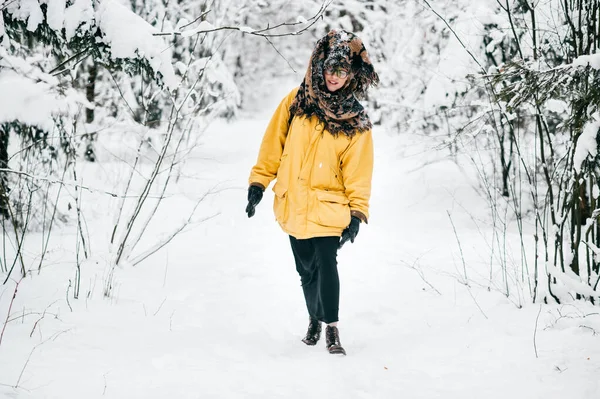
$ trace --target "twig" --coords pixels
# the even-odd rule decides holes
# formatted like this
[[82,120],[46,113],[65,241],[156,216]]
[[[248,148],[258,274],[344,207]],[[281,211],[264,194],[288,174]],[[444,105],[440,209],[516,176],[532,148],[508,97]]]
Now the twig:
[[165,266],[165,270],[163,280],[163,288],[165,288],[166,284],[168,270],[169,262],[169,253],[167,248],[166,258],[167,257]]
[[[17,220],[11,206],[9,197],[7,194],[4,184],[0,184],[0,194],[9,213],[11,224],[15,235],[15,239],[17,242],[17,250],[15,259],[3,282],[3,285],[6,284],[12,274],[17,261],[18,259],[20,262],[22,271],[25,271],[25,267],[21,249],[23,243],[19,238]],[[7,230],[4,225],[5,221],[5,218],[0,218],[1,220],[3,231],[6,232]],[[4,252],[5,268],[7,264],[6,259],[6,252]],[[6,239],[7,234],[3,234],[3,239]],[[26,273],[22,272],[22,277],[24,277]],[[4,245],[4,251],[6,251],[6,245]],[[23,234],[25,233],[25,229],[23,229]],[[1,173],[1,167],[0,170]]]
[[0,11],[3,11],[5,9],[11,4],[17,1],[18,0],[10,0],[5,3],[3,3],[0,7]]
[[153,316],[156,316],[161,309],[165,302],[166,302],[167,298],[165,297],[155,312],[154,312]]
[[448,210],[447,213],[454,232],[455,237],[457,241],[461,256],[461,258],[463,266],[465,282],[464,282],[468,287],[468,279],[466,267],[466,264],[460,240],[457,233],[453,220]]
[[[54,301],[44,309],[44,311],[41,317],[35,322],[30,334],[30,338],[31,338],[36,328],[36,327],[41,320],[45,318],[45,316],[47,313],[48,308],[58,301]],[[57,315],[55,314],[51,314],[54,315],[56,319],[57,317]]]
[[297,72],[295,68],[293,67],[289,61],[277,48],[274,44],[268,37],[264,37],[265,39],[273,48],[278,54],[281,58],[283,58],[294,73],[296,73]]
[[[50,75],[54,74],[57,70],[79,56],[86,53],[90,48],[91,47],[88,47],[83,50],[75,54],[59,64],[50,71],[47,73]],[[65,70],[62,70],[55,74],[59,74],[63,72]]]
[[[115,238],[122,214],[125,207],[125,196],[122,196],[118,207],[118,211],[111,237],[110,242],[111,246],[114,242]],[[143,140],[140,140],[139,146],[137,151],[135,160],[133,165],[131,169],[131,173],[129,174],[126,186],[124,192],[126,195],[128,191],[129,193],[129,189],[133,180],[133,176],[137,165],[139,161]]]
[[416,271],[421,279],[425,283],[439,295],[441,296],[442,295],[440,291],[435,288],[429,281],[427,281],[421,268],[417,268],[415,265],[418,261],[418,259],[416,259],[411,266],[408,262],[404,261],[401,262],[405,264],[405,266]]
[[460,44],[479,67],[485,75],[486,71],[479,61],[472,52],[472,51],[468,49],[458,35],[450,25],[430,4],[427,0],[422,0],[433,13],[441,20],[442,20],[452,33],[454,37],[458,40],[459,44]]
[[185,28],[193,24],[199,20],[203,19],[203,18],[211,12],[211,10],[208,10],[202,13],[202,14],[192,21],[187,24],[181,26],[180,29]]
[[[234,26],[223,26],[194,32],[195,34],[215,32],[225,30],[240,31],[247,34],[264,37],[279,37],[300,35],[311,28],[318,20],[322,18],[324,12],[334,0],[329,0],[323,2],[318,12],[305,22],[283,23],[276,25],[275,26],[257,30],[249,30],[245,28]],[[286,33],[264,33],[266,32],[270,32],[278,28],[285,26],[296,26],[304,24],[309,21],[311,21],[307,26],[297,31]],[[186,32],[176,32],[163,32],[152,34],[155,36],[180,36]]]
[[70,279],[69,280],[69,284],[67,288],[66,295],[66,301],[72,313],[73,310],[70,304],[69,299],[69,290],[71,287],[72,283]]
[[17,381],[14,387],[14,388],[18,388],[23,375],[26,368],[34,352],[37,348],[50,340],[54,340],[59,336],[71,330],[69,329],[56,333],[52,336],[38,344],[33,347],[21,371]]
[[[166,245],[180,233],[184,228],[188,226],[190,218],[187,221],[170,233],[168,237],[164,241],[156,243],[154,246],[148,249],[134,258],[129,261],[134,266],[138,264],[162,248]],[[206,217],[198,222],[201,223],[211,219],[221,214],[216,212],[216,214]]]
[[588,329],[591,330],[593,336],[596,336],[597,335],[597,331],[593,328],[588,326],[582,325],[579,326],[579,327],[584,329]]
[[135,113],[129,104],[124,95],[121,89],[112,72],[112,71],[107,68],[106,68],[115,84],[115,86],[117,89],[120,95],[121,99],[122,99],[129,110],[132,116],[135,116]]
[[14,289],[12,298],[10,302],[8,310],[6,319],[3,326],[2,330],[0,334],[0,345],[1,345],[3,337],[11,312],[14,301],[15,300],[18,289],[18,287],[23,278],[23,277],[17,281]]
[[539,310],[536,318],[534,331],[533,338],[533,342],[534,350],[536,358],[538,358],[538,353],[536,339],[537,333],[538,323],[542,308],[542,305],[540,304]]
[[[38,267],[38,275],[41,271],[42,265],[46,255],[53,226],[56,214],[58,207],[59,198],[62,191],[63,185],[59,185],[59,188],[56,196],[56,200],[54,204],[54,208],[49,222],[48,231],[46,235],[45,239],[46,240],[42,239],[42,252],[40,257],[40,261]],[[69,163],[66,161],[61,180],[64,180],[67,170]],[[45,225],[45,217],[44,219],[44,227]],[[49,186],[48,191],[49,193]]]
[[21,171],[14,170],[9,168],[0,168],[0,172],[12,173],[18,175],[34,180],[40,180],[48,182],[54,184],[59,184],[67,186],[77,187],[88,191],[93,193],[97,192],[109,195],[116,198],[121,198],[118,194],[106,191],[83,186],[77,183],[69,183],[59,180],[47,177],[33,175],[29,173]]
[[488,318],[486,314],[481,307],[477,301],[475,297],[471,291],[471,287],[467,284],[465,284],[466,287],[469,294],[477,307],[484,317],[485,319],[489,319]]
[[104,396],[106,392],[107,388],[107,386],[106,375],[109,373],[105,373],[103,376],[104,380],[104,387],[102,395]]

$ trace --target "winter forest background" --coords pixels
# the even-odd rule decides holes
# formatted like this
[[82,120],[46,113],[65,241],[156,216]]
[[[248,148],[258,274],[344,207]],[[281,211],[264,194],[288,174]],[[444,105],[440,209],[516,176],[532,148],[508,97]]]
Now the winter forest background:
[[[313,44],[331,28],[342,28],[357,33],[366,45],[381,81],[365,104],[376,128],[392,138],[422,144],[423,154],[415,169],[442,162],[453,162],[482,200],[480,210],[473,210],[472,223],[479,232],[484,254],[476,271],[466,259],[465,236],[448,212],[428,228],[451,227],[456,260],[460,270],[455,277],[461,285],[501,294],[515,308],[568,305],[577,311],[557,314],[556,318],[576,319],[577,328],[594,337],[598,334],[600,287],[600,157],[598,153],[600,122],[600,0],[324,0],[211,0],[0,0],[0,210],[2,221],[0,324],[0,357],[19,337],[13,326],[27,322],[32,334],[51,307],[37,311],[29,306],[36,291],[21,292],[18,288],[52,272],[58,261],[69,265],[54,287],[44,286],[45,290],[60,291],[69,308],[101,292],[99,301],[116,297],[119,280],[114,275],[157,257],[181,234],[219,215],[197,212],[207,197],[225,188],[215,185],[186,203],[175,200],[183,184],[192,184],[185,164],[203,144],[203,134],[215,124],[232,124],[262,109],[276,82],[302,79]],[[22,359],[12,356],[18,380],[0,378],[0,383],[18,388],[27,363],[40,343],[30,343],[34,349]],[[102,278],[91,285],[82,279],[90,269],[101,270]],[[99,181],[90,170],[112,178]],[[237,193],[241,205],[246,193]]]

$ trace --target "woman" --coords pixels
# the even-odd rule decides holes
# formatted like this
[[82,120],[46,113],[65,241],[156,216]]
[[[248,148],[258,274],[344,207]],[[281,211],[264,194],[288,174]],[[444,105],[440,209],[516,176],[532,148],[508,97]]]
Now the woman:
[[339,305],[339,280],[337,268],[337,250],[348,240],[354,242],[361,222],[367,223],[373,164],[372,124],[358,100],[365,97],[368,87],[377,84],[379,79],[372,66],[362,41],[354,34],[341,30],[333,30],[317,42],[302,84],[285,97],[275,112],[264,135],[256,164],[253,168],[249,180],[247,215],[252,217],[265,189],[276,177],[274,208],[275,216],[281,227],[289,235],[297,271],[300,276],[309,317],[309,325],[303,343],[314,346],[320,338],[322,322],[326,323],[326,346],[330,353],[347,354],[341,345],[337,326]]

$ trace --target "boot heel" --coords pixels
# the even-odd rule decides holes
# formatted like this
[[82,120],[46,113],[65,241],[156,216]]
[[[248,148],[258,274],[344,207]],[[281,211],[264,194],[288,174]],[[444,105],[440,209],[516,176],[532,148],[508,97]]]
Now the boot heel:
[[346,355],[346,351],[341,345],[338,328],[333,326],[326,326],[326,347],[330,354],[339,354]]

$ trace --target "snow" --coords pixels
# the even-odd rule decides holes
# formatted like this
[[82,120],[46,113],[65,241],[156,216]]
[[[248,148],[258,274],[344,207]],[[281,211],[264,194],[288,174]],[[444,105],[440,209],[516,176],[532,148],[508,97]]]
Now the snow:
[[[498,263],[491,260],[486,238],[492,229],[485,221],[485,201],[476,195],[468,175],[454,162],[438,159],[423,136],[390,134],[378,127],[375,132],[376,157],[370,224],[362,226],[354,244],[344,246],[338,256],[341,283],[340,334],[349,356],[338,357],[327,354],[323,339],[313,348],[300,342],[308,322],[287,236],[279,230],[272,213],[273,193],[268,189],[253,219],[245,215],[247,178],[272,110],[294,83],[271,82],[270,93],[256,114],[247,114],[235,122],[216,121],[201,139],[202,143],[187,157],[182,178],[165,199],[166,207],[150,230],[151,236],[163,235],[188,215],[199,198],[211,191],[198,209],[198,217],[215,216],[188,229],[167,247],[135,267],[126,264],[115,269],[112,296],[103,297],[111,260],[109,242],[116,199],[87,191],[82,198],[93,255],[81,265],[81,291],[79,299],[72,299],[75,270],[75,225],[54,232],[44,267],[38,275],[36,261],[43,235],[31,235],[26,243],[25,262],[36,272],[21,281],[0,348],[0,396],[15,398],[231,398],[313,397],[344,398],[560,398],[597,399],[600,392],[599,314],[592,304],[575,300],[564,305],[514,304],[485,276],[502,272]],[[115,190],[123,184],[119,163],[81,164],[79,172],[87,185]],[[16,282],[13,278],[0,289],[0,317],[5,320]],[[519,258],[519,239],[509,232],[506,237],[507,254]],[[461,243],[469,285],[462,284],[465,279],[457,238]],[[100,142],[107,150],[120,143]]]
[[[0,93],[11,93],[10,96],[4,95],[0,95],[0,123],[11,122],[18,120],[29,125],[36,126],[49,132],[54,131],[54,125],[53,116],[68,113],[68,104],[66,100],[58,96],[52,91],[48,85],[40,82],[36,82],[18,75],[10,71],[7,72],[3,71],[0,74]],[[30,112],[33,108],[37,112]]]
[[65,18],[65,14],[66,2],[63,0],[48,0],[47,5],[47,10],[46,14],[47,22],[50,28],[56,30],[60,30],[63,26]]
[[63,89],[60,94],[57,89],[59,82],[57,78],[39,71],[28,62],[35,59],[31,58],[27,61],[20,58],[11,56],[4,48],[0,48],[0,123],[18,121],[27,125],[36,126],[48,132],[53,132],[55,128],[54,118],[61,115],[73,116],[80,110],[82,105],[90,105],[82,94],[71,88]]
[[582,133],[577,140],[576,144],[576,148],[573,161],[575,168],[578,172],[581,168],[582,164],[589,155],[595,157],[597,153],[597,145],[596,138],[600,129],[600,116],[597,112],[591,120],[587,122],[583,129]]
[[[239,81],[252,76],[261,79],[259,87],[245,85],[243,94],[252,98],[237,121],[217,121],[200,137],[205,120],[193,121],[186,140],[201,142],[177,166],[180,172],[138,246],[126,246],[127,259],[114,266],[115,249],[110,240],[118,213],[130,210],[132,198],[114,198],[106,192],[123,194],[132,161],[140,154],[139,179],[147,177],[165,131],[132,124],[127,121],[98,119],[73,133],[99,132],[95,151],[100,163],[76,162],[78,181],[68,175],[59,208],[70,220],[54,228],[42,267],[38,270],[45,236],[42,232],[26,234],[23,254],[28,276],[20,281],[16,270],[0,292],[0,396],[15,398],[304,398],[308,397],[357,398],[600,398],[600,316],[597,306],[575,298],[574,291],[598,297],[585,270],[579,276],[540,261],[541,276],[537,298],[549,295],[543,274],[550,271],[557,282],[551,287],[564,304],[534,304],[520,257],[534,255],[532,216],[523,218],[524,249],[513,220],[490,220],[489,203],[479,195],[481,176],[460,153],[449,159],[435,132],[425,131],[423,118],[455,104],[482,108],[486,102],[461,100],[460,95],[470,84],[464,75],[481,71],[462,45],[483,60],[483,34],[493,39],[486,50],[499,52],[499,43],[513,33],[496,0],[445,2],[433,5],[461,38],[462,44],[422,2],[386,2],[385,15],[364,15],[364,3],[357,0],[331,5],[338,13],[324,16],[322,26],[352,30],[354,22],[365,26],[360,34],[381,77],[383,88],[371,98],[386,106],[388,129],[375,125],[376,158],[370,223],[362,226],[355,243],[345,245],[338,255],[341,284],[340,332],[348,357],[327,355],[323,339],[313,348],[300,343],[308,321],[288,239],[273,220],[271,189],[267,191],[252,220],[245,216],[247,179],[271,113],[281,98],[300,81],[318,29],[274,44],[282,58],[264,40],[234,41],[249,35],[208,33],[203,43],[224,49],[206,57],[188,56],[190,37],[227,25],[244,32],[284,19],[306,24],[307,6],[288,1],[222,2],[207,15],[214,21],[188,25],[197,18],[199,7],[145,3],[140,13],[157,28],[132,13],[126,0],[20,0],[6,3],[6,11],[23,20],[32,31],[42,20],[40,4],[46,3],[49,28],[63,30],[69,40],[98,24],[114,59],[146,57],[170,89],[179,86],[174,72],[205,79],[192,95],[219,98],[212,109],[240,103]],[[61,113],[74,115],[90,104],[62,78],[44,74],[56,64],[42,51],[27,59],[11,55],[0,16],[0,122],[17,120],[46,129],[57,144],[54,118]],[[99,80],[98,113],[111,107],[100,101],[121,95],[130,104],[138,104],[139,83],[117,78],[123,94]],[[600,115],[594,115],[577,141],[576,166],[595,154]],[[80,194],[85,217],[83,230],[90,256],[83,260],[73,203]],[[536,5],[541,32],[554,17],[544,2]],[[190,224],[163,249],[137,263],[188,220]],[[10,264],[14,246],[6,239],[0,251],[0,270]],[[549,100],[543,110],[568,115],[568,102]],[[289,68],[286,61],[300,66],[293,82],[274,80]],[[573,65],[600,68],[599,54],[578,58]],[[189,118],[199,104],[179,98],[175,100]],[[8,152],[15,166],[20,143],[12,137]],[[472,138],[491,127],[479,124],[460,136]],[[524,34],[521,42],[526,58],[531,51],[531,36]],[[74,299],[78,267],[81,273],[79,297]],[[598,258],[600,249],[585,238],[592,254]],[[475,121],[488,112],[487,107],[468,117]],[[182,35],[157,37],[158,29]],[[498,216],[510,205],[498,200]],[[74,192],[77,182],[91,189]],[[593,185],[591,194],[598,199],[600,187]],[[151,201],[161,193],[155,188],[148,196]],[[149,142],[138,152],[139,138]],[[171,53],[181,59],[172,66]],[[528,259],[532,275],[535,260]]]
[[590,55],[584,55],[580,56],[576,59],[573,62],[573,66],[588,66],[588,65],[595,69],[600,69],[600,54],[592,54]]
[[[98,24],[104,35],[98,40],[108,45],[113,59],[126,58],[134,59],[138,57],[146,58],[155,72],[160,73],[167,88],[172,89],[177,88],[178,82],[171,61],[171,53],[167,51],[169,47],[163,38],[154,35],[159,32],[143,19],[135,14],[128,8],[115,0],[104,0],[99,3],[95,13],[92,0],[75,0],[67,7],[66,0],[48,0],[47,21],[50,28],[58,30],[64,27],[66,39],[71,40],[81,32],[88,30],[94,23]],[[38,0],[24,0],[19,2],[9,2],[6,7],[16,19],[27,21],[27,30],[34,31],[44,19]],[[4,20],[0,17],[0,39],[4,34]]]
[[182,37],[187,37],[204,32],[213,30],[216,28],[210,22],[206,21],[200,21],[202,22],[195,27],[196,28],[191,29],[181,32]]
[[[64,26],[67,39],[69,40],[76,36],[78,30],[86,30],[92,22],[94,18],[94,10],[92,0],[76,0],[71,6],[66,8],[64,12]],[[111,4],[112,0],[103,0],[102,5],[106,4],[107,6]],[[129,25],[123,25],[124,27]]]
[[246,26],[241,26],[237,28],[242,32],[249,33],[255,32],[253,31],[255,30],[250,27]]
[[[456,15],[456,21],[452,27],[456,35],[450,33],[450,39],[440,54],[440,59],[428,83],[423,99],[425,109],[444,107],[452,107],[456,99],[457,93],[465,92],[469,85],[466,79],[467,74],[482,72],[477,62],[481,63],[480,59],[476,62],[469,53],[477,54],[483,32],[483,25],[484,15],[492,14],[488,8],[478,3],[468,7],[462,14],[460,10],[451,11]],[[464,15],[479,15],[478,18],[465,17]]]
[[549,111],[554,112],[560,114],[568,111],[569,108],[567,103],[565,101],[559,100],[551,99],[546,102],[546,106],[545,108]]
[[134,58],[138,56],[146,58],[155,72],[160,73],[164,82],[169,89],[174,89],[178,83],[171,61],[171,54],[167,51],[168,45],[159,37],[153,35],[159,31],[115,0],[104,0],[99,6],[96,13],[96,20],[104,35],[101,40],[109,45],[113,59],[124,58]]

